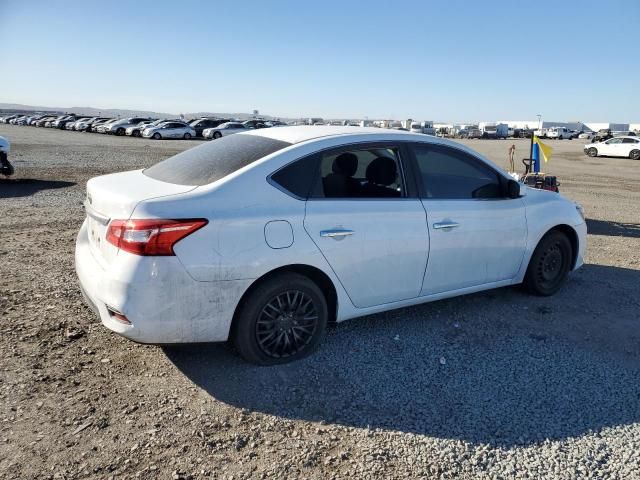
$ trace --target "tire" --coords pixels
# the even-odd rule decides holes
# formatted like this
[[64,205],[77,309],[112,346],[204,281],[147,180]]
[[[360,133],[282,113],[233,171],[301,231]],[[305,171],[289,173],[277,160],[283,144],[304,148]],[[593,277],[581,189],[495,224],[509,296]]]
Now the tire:
[[116,132],[117,137],[118,136],[122,136],[126,133],[124,128],[118,128]]
[[141,135],[140,131],[136,130],[133,130],[132,132],[132,136],[135,137],[140,137]]
[[184,140],[190,140],[192,137],[190,133],[185,133],[183,137]]
[[217,131],[213,133],[213,139],[218,139],[222,137],[222,134],[219,132]]
[[162,139],[162,137],[160,133],[156,132],[152,137],[153,139],[158,140]]
[[320,288],[307,277],[294,273],[283,273],[272,277],[256,287],[242,303],[234,317],[231,335],[234,344],[240,355],[249,362],[259,365],[270,365],[286,363],[300,359],[311,353],[321,341],[325,333],[328,317],[328,310],[326,300]]
[[571,268],[572,258],[573,253],[571,243],[564,233],[557,231],[551,231],[544,236],[537,246],[531,258],[523,283],[524,287],[531,293],[541,296],[549,296],[555,294],[562,286]]
[[629,157],[634,160],[640,160],[640,150],[633,150],[632,152],[631,150]]
[[588,149],[587,153],[589,157],[597,157],[598,153],[596,148],[592,147]]

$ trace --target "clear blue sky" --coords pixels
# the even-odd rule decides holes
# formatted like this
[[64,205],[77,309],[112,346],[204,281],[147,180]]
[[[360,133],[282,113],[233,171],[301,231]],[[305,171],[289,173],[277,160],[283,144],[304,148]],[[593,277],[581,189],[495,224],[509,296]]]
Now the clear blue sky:
[[474,0],[404,1],[199,1],[44,1],[0,0],[0,102],[70,107],[132,108],[174,113],[203,111],[220,112],[249,112],[255,108],[262,113],[283,116],[358,117],[461,121],[534,119],[539,112],[548,120],[640,122],[640,0],[525,1]]

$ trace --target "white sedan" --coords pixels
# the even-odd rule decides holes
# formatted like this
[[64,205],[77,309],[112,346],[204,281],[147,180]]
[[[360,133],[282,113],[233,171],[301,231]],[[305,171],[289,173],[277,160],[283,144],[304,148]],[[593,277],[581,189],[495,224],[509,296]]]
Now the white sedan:
[[603,156],[622,157],[630,158],[636,160],[640,159],[640,138],[632,136],[624,136],[620,137],[615,137],[603,142],[592,143],[584,146],[584,153],[591,157]]
[[227,122],[222,124],[217,127],[205,129],[202,133],[205,139],[219,139],[219,138],[237,133],[245,132],[249,130],[244,124],[237,122]]
[[85,297],[107,328],[140,343],[168,343],[233,341],[242,357],[258,364],[280,363],[306,356],[320,341],[328,323],[493,288],[521,284],[537,295],[552,295],[561,288],[569,272],[583,265],[587,227],[581,207],[557,193],[532,189],[514,181],[489,160],[461,144],[429,136],[372,128],[302,126],[252,130],[193,148],[146,169],[95,177],[87,183],[86,218],[77,237],[75,266]]
[[188,140],[196,136],[194,128],[187,124],[182,122],[173,122],[169,121],[153,126],[147,126],[142,132],[142,137],[147,138],[152,138],[156,140],[165,139],[183,139]]

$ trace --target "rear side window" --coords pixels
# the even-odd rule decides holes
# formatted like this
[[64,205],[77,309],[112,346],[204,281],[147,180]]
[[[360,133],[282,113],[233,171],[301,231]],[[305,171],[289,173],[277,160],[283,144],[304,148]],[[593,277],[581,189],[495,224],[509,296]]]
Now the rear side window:
[[255,135],[237,134],[216,140],[180,153],[144,170],[143,173],[149,177],[158,180],[174,184],[200,186],[214,182],[266,156],[291,145],[291,143]]
[[500,198],[504,197],[499,179],[498,174],[482,162],[468,154],[457,149],[436,145],[415,145],[414,149],[419,175],[419,179],[422,183],[423,197],[430,199],[481,199]]
[[282,189],[299,198],[306,200],[314,182],[317,178],[319,170],[318,167],[319,158],[316,154],[311,156],[298,160],[286,166],[279,170],[271,176],[271,181]]

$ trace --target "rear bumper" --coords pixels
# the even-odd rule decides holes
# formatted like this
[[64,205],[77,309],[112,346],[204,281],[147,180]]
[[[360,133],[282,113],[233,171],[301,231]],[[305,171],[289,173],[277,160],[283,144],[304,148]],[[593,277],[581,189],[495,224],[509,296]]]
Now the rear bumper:
[[[140,343],[162,344],[223,341],[227,340],[235,308],[251,280],[211,282],[199,282],[190,277],[177,257],[142,257],[120,252],[115,261],[111,262],[107,268],[103,268],[94,256],[90,245],[85,222],[81,228],[76,241],[75,264],[80,287],[87,303],[96,313],[105,327],[127,338]],[[115,319],[109,311],[108,307],[125,315],[132,324],[127,325]]]

